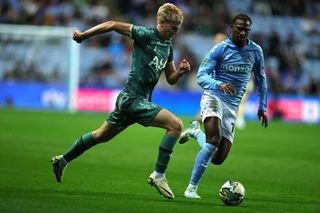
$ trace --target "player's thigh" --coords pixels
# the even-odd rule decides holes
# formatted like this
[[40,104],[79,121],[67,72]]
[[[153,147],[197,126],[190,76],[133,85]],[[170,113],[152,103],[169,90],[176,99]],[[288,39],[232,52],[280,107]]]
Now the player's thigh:
[[233,107],[224,103],[223,117],[222,121],[221,122],[221,136],[227,139],[232,143],[233,143],[235,132],[235,125],[237,117],[237,110]]
[[221,138],[221,122],[220,118],[216,117],[206,117],[204,121],[204,128],[207,142],[216,146],[218,146],[220,142]]
[[133,124],[138,123],[144,126],[148,126],[148,125],[156,116],[162,109],[162,107],[149,101],[145,98],[133,96],[123,93],[125,94],[120,94],[118,100],[117,98],[116,106],[115,110],[111,114],[107,121],[112,125],[118,127],[116,128],[124,129]]
[[144,126],[150,126],[150,123],[152,123],[163,109],[162,107],[154,103],[153,103],[146,99],[142,98],[135,98],[137,99],[133,100],[131,104],[126,107],[125,112],[128,120],[131,120]]
[[200,107],[201,111],[200,112],[203,124],[205,122],[206,118],[211,117],[216,117],[220,119],[221,121],[223,112],[222,104],[221,100],[217,97],[213,95],[203,94],[201,98]]
[[204,94],[201,99],[200,105],[201,109],[201,115],[204,126],[206,137],[207,142],[208,142],[216,146],[218,146],[221,139],[221,120],[223,116],[223,110],[221,100],[217,97],[213,95],[210,95]]
[[218,150],[214,155],[211,160],[212,163],[218,165],[222,164],[224,162],[228,155],[232,146],[232,144],[229,140],[224,137],[222,137],[221,141],[218,147]]
[[134,117],[129,114],[132,110],[131,108],[135,106],[135,105],[131,104],[134,102],[134,98],[133,98],[129,95],[127,93],[121,92],[117,98],[115,106],[115,108],[110,114],[107,120],[107,123],[118,129],[124,130],[125,129],[129,126],[135,123]]
[[183,128],[183,124],[181,120],[172,113],[166,109],[163,108],[154,118],[154,119],[147,124],[150,126],[162,127],[161,128],[167,129],[169,134],[176,137],[179,137]]
[[117,128],[116,126],[112,125],[106,121],[98,128],[98,129],[92,132],[93,138],[99,142],[106,142],[113,138],[114,137],[122,131],[124,129]]

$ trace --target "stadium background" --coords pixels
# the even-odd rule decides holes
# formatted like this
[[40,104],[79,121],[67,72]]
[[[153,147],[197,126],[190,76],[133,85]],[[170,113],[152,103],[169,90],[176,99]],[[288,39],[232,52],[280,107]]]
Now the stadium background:
[[[174,41],[176,63],[184,57],[190,61],[192,68],[191,73],[185,76],[173,87],[166,83],[165,79],[161,77],[154,96],[154,100],[177,114],[191,116],[197,112],[201,89],[196,83],[196,75],[198,66],[204,56],[213,45],[215,36],[219,33],[229,34],[229,24],[233,16],[240,12],[249,14],[254,19],[250,38],[261,45],[264,51],[266,68],[269,86],[269,116],[289,121],[300,121],[314,123],[320,123],[320,104],[319,100],[320,88],[320,42],[319,1],[313,0],[270,1],[262,0],[257,1],[247,0],[219,0],[215,1],[193,0],[178,0],[173,2],[183,10],[185,18],[183,28]],[[66,79],[70,78],[68,64],[70,60],[65,54],[68,50],[65,43],[41,44],[43,48],[41,53],[31,41],[27,42],[29,37],[34,37],[27,35],[18,42],[11,37],[0,33],[2,51],[0,55],[0,106],[11,106],[21,108],[41,108],[59,110],[66,110],[70,100],[67,87]],[[82,30],[104,21],[114,19],[151,27],[155,25],[155,16],[157,9],[164,1],[138,0],[125,1],[77,0],[46,0],[42,1],[28,0],[1,0],[0,5],[1,14],[0,19],[1,24],[48,26],[54,27],[59,26],[75,28]],[[115,33],[96,37],[86,41],[81,46],[79,64],[79,86],[73,110],[99,111],[110,112],[113,108],[114,98],[124,84],[130,69],[131,53],[131,40]],[[253,92],[250,96],[245,109],[245,118],[250,119],[255,119],[257,98]],[[180,105],[172,105],[170,100],[179,100]],[[30,92],[21,93],[21,88]],[[188,108],[182,106],[188,103]],[[0,27],[4,29],[6,25]]]
[[[319,212],[320,204],[319,128],[320,30],[319,24],[320,0],[217,0],[213,1],[195,0],[173,0],[185,13],[185,22],[182,30],[174,41],[176,61],[184,57],[191,61],[193,71],[173,88],[161,79],[154,94],[154,100],[179,115],[186,126],[197,112],[201,90],[195,83],[197,68],[204,55],[212,47],[214,36],[218,33],[228,33],[228,23],[237,12],[247,12],[253,19],[251,38],[263,47],[269,84],[269,115],[272,119],[267,129],[262,128],[256,119],[256,95],[252,92],[246,106],[246,118],[251,119],[244,130],[237,130],[233,147],[227,161],[221,166],[209,166],[198,190],[202,200],[192,200],[182,197],[188,183],[194,160],[199,148],[195,142],[176,146],[174,154],[166,175],[176,197],[173,201],[164,200],[145,181],[153,169],[159,142],[165,131],[157,128],[145,128],[139,125],[132,125],[108,144],[99,145],[84,154],[68,167],[62,184],[57,184],[51,170],[50,158],[68,149],[79,136],[95,128],[105,120],[105,112],[112,110],[114,100],[127,77],[130,65],[131,41],[114,33],[93,38],[75,47],[80,48],[79,75],[75,108],[69,108],[70,96],[70,60],[71,30],[75,27],[83,30],[108,19],[122,20],[153,27],[156,8],[165,1],[139,0],[73,0],[0,0],[0,212],[113,212],[133,212],[137,213],[178,212],[190,213],[199,212],[285,212]],[[243,183],[247,191],[244,202],[237,208],[222,205],[217,193],[221,185],[228,179],[235,179]],[[104,113],[69,113],[68,110],[97,111]],[[57,37],[57,29],[63,32],[63,37]]]

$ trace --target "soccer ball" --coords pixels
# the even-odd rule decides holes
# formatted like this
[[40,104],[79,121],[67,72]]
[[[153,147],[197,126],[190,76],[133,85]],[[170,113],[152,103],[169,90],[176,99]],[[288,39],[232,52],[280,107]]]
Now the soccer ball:
[[223,203],[227,205],[236,206],[240,204],[243,200],[245,195],[245,189],[243,185],[240,182],[236,181],[229,180],[223,184],[219,191],[219,195]]

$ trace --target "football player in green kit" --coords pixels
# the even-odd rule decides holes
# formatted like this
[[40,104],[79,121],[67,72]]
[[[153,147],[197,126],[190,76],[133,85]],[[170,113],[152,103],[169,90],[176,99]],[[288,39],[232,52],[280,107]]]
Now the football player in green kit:
[[[171,3],[166,3],[159,8],[157,14],[157,24],[155,28],[148,28],[127,23],[113,21],[109,21],[95,26],[83,32],[76,30],[73,33],[73,38],[76,42],[80,43],[84,40],[96,35],[113,31],[128,36],[133,39],[132,67],[125,86],[118,96],[114,110],[106,121],[97,129],[81,136],[71,148],[64,154],[53,157],[51,161],[53,166],[54,173],[58,182],[61,182],[64,169],[70,162],[95,145],[100,143],[109,141],[129,126],[135,123],[138,123],[144,126],[152,126],[166,129],[166,133],[160,142],[158,156],[154,171],[150,175],[148,179],[148,183],[153,186],[166,198],[173,199],[174,195],[169,186],[165,176],[165,172],[175,145],[180,135],[183,128],[183,124],[181,120],[172,113],[158,105],[151,102],[152,92],[157,83],[162,72],[165,72],[166,79],[169,84],[175,84],[182,75],[190,71],[190,65],[188,61],[182,60],[177,69],[173,60],[173,48],[171,39],[175,36],[180,28],[183,21],[183,16],[181,10]],[[124,154],[128,154],[126,150]]]

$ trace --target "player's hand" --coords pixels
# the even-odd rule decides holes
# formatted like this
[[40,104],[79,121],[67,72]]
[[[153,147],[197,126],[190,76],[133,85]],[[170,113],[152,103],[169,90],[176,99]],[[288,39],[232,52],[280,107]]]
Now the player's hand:
[[73,40],[77,42],[77,43],[81,43],[84,39],[84,37],[83,33],[78,30],[74,30],[73,33]]
[[179,65],[178,72],[181,76],[182,75],[190,71],[191,68],[189,62],[185,59],[183,59],[180,63]]
[[264,126],[266,128],[268,125],[268,118],[266,114],[267,113],[261,110],[258,110],[257,116],[258,114],[258,119],[262,122],[262,126]]
[[234,86],[230,83],[222,83],[219,87],[219,89],[225,93],[225,94],[228,93],[232,95],[235,95],[236,94],[236,90]]

